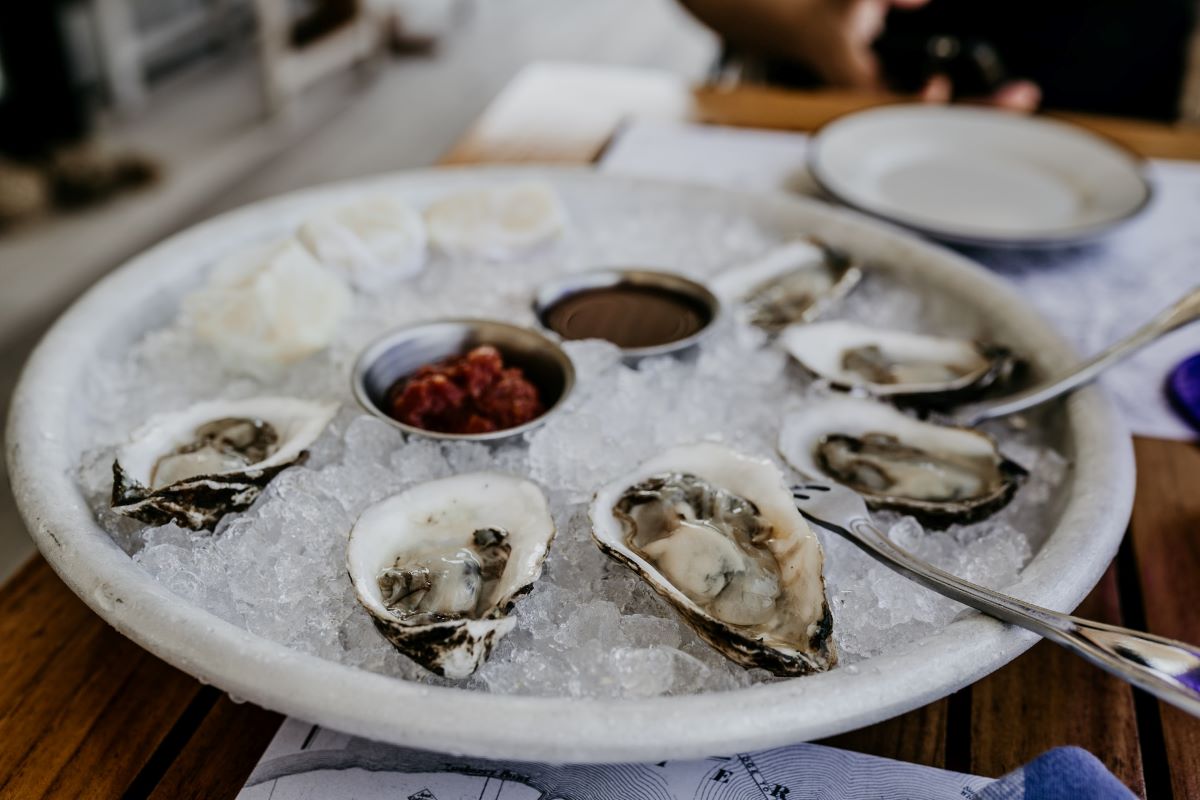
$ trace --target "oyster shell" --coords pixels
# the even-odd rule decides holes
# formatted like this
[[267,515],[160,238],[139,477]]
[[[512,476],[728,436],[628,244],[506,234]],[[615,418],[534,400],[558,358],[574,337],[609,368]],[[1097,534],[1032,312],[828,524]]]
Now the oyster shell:
[[747,322],[774,333],[792,324],[813,321],[856,286],[862,277],[861,269],[848,258],[815,239],[805,238],[780,246],[755,261],[723,272],[710,282],[710,288],[726,303],[740,308],[740,314]]
[[250,507],[264,488],[280,471],[305,460],[308,446],[320,435],[338,408],[336,403],[319,403],[290,398],[262,397],[242,400],[203,402],[181,411],[157,415],[132,434],[128,443],[119,450],[113,464],[112,510],[156,526],[172,521],[194,530],[213,529],[224,514]]
[[927,405],[940,405],[964,399],[1008,378],[1012,373],[1016,360],[1008,349],[970,340],[918,334],[904,331],[880,329],[840,320],[789,326],[780,335],[779,342],[806,369],[840,389],[860,389],[874,396]]
[[358,601],[372,617],[378,630],[402,653],[438,675],[456,679],[468,677],[486,660],[497,641],[513,629],[516,620],[507,615],[518,597],[531,589],[539,575],[555,531],[547,502],[541,490],[531,482],[499,473],[480,471],[428,482],[387,498],[365,510],[351,530],[347,550],[347,567]]
[[351,292],[338,275],[315,260],[294,238],[240,252],[217,264],[205,285],[183,300],[184,319],[200,339],[209,343],[233,365],[260,370],[262,365],[288,365],[299,361],[331,345],[341,321],[353,305]]
[[353,203],[318,214],[306,221],[297,232],[297,237],[320,262],[341,272],[357,289],[369,292],[418,274],[424,268],[427,252],[427,235],[421,214],[393,197],[376,196],[363,198]]
[[940,425],[917,420],[888,405],[871,400],[843,397],[828,399],[785,417],[779,439],[779,451],[795,469],[812,477],[822,476],[858,491],[873,508],[891,508],[909,513],[934,527],[984,518],[1009,502],[1027,471],[1001,454],[990,436],[972,429]]
[[777,675],[798,675],[825,670],[836,663],[831,614],[824,594],[823,555],[819,542],[797,510],[781,473],[771,462],[749,457],[717,444],[703,443],[670,449],[597,492],[590,509],[593,537],[602,551],[639,574],[660,595],[673,605],[704,640],[730,659],[746,667],[762,667]]
[[525,182],[502,186],[471,189],[441,198],[429,206],[425,213],[425,219],[431,241],[441,250],[451,256],[479,257],[500,260],[512,258],[530,250],[561,234],[566,225],[566,212],[557,194],[549,184],[538,182]]

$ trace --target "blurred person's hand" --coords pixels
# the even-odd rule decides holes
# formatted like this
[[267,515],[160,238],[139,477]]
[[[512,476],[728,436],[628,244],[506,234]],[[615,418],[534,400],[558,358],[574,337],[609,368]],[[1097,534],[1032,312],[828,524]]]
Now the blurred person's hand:
[[872,44],[883,31],[887,13],[892,6],[903,9],[911,9],[925,5],[929,0],[780,0],[795,6],[796,26],[793,32],[797,47],[796,58],[806,64],[832,86],[868,89],[883,89],[879,62],[872,49]]
[[[831,86],[869,90],[884,90],[887,79],[871,46],[883,31],[887,15],[891,9],[910,10],[926,5],[930,0],[681,0],[697,17],[735,44],[768,56],[780,57],[805,64]],[[1029,112],[1040,103],[1040,89],[1029,81],[1017,81],[1003,86],[990,97],[966,99]],[[956,98],[951,80],[943,75],[934,75],[919,94],[927,102],[948,102]]]
[[937,103],[947,103],[953,100],[965,100],[987,104],[1016,111],[1031,112],[1037,109],[1041,100],[1041,91],[1039,86],[1031,81],[1021,80],[1008,82],[1001,86],[993,93],[985,97],[960,98],[955,96],[953,84],[949,77],[942,75],[934,75],[926,83],[919,95],[924,102]]

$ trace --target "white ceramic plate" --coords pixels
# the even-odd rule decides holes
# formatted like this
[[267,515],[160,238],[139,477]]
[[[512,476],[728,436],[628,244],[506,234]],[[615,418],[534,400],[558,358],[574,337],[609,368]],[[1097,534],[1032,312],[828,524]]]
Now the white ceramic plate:
[[[681,203],[722,216],[742,214],[785,235],[815,233],[907,281],[930,283],[976,313],[997,336],[1033,359],[1038,370],[1055,370],[1076,360],[1070,348],[1002,281],[960,256],[883,225],[814,201],[775,194],[754,194],[566,170],[469,169],[408,173],[303,192],[260,203],[217,218],[168,239],[104,279],[62,316],[34,351],[14,396],[7,434],[10,475],[23,518],[45,557],[73,591],[123,634],[185,671],[249,701],[351,733],[410,746],[481,756],[560,761],[644,761],[725,753],[822,737],[886,719],[951,693],[1005,664],[1034,643],[1033,635],[970,612],[940,632],[847,669],[735,691],[642,700],[599,700],[506,696],[412,683],[321,659],[249,633],[174,595],[132,561],[97,524],[77,481],[80,441],[87,422],[87,394],[80,389],[89,364],[100,355],[117,352],[172,317],[175,301],[222,250],[278,231],[287,221],[350,194],[379,190],[423,196],[494,182],[541,177],[572,193],[606,191],[610,198],[636,197],[652,206]],[[1010,591],[1046,607],[1072,610],[1102,575],[1122,539],[1132,502],[1133,472],[1130,440],[1105,397],[1093,388],[1069,398],[1054,443],[1074,462],[1063,488],[1057,524]]]
[[809,152],[809,169],[823,189],[842,203],[940,239],[977,245],[1035,247],[1074,243],[1098,236],[1141,212],[1152,194],[1139,158],[1120,146],[1076,126],[1051,119],[977,107],[900,105],[872,109],[840,117],[820,129]]

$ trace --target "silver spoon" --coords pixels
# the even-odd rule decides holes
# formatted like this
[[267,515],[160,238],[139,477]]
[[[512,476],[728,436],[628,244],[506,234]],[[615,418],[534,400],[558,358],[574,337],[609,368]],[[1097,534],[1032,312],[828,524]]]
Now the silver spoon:
[[1028,410],[1072,391],[1094,380],[1107,368],[1121,361],[1166,334],[1200,318],[1200,287],[1195,287],[1180,300],[1128,337],[1114,344],[1095,356],[1065,373],[1014,395],[962,406],[951,415],[955,423],[970,427],[987,420],[1007,416]]
[[1052,611],[965,581],[925,562],[892,542],[887,535],[873,525],[864,501],[856,492],[840,486],[809,482],[792,490],[798,509],[809,520],[845,538],[898,573],[926,587],[998,619],[1034,631],[1126,681],[1200,718],[1200,648],[1178,641]]

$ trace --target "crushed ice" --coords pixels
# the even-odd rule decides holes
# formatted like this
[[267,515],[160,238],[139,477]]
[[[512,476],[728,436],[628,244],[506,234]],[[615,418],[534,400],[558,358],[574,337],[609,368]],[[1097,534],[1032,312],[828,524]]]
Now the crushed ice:
[[[80,477],[101,523],[141,566],[180,597],[260,636],[333,660],[413,680],[440,682],[388,646],[354,600],[344,566],[345,535],[365,506],[421,481],[485,467],[528,476],[547,491],[559,530],[543,578],[515,609],[518,625],[465,687],[496,692],[545,695],[633,697],[724,690],[772,678],[734,665],[710,649],[640,579],[603,556],[590,539],[585,505],[594,489],[668,446],[703,439],[719,439],[738,449],[772,458],[781,413],[824,391],[776,350],[765,348],[763,335],[725,318],[699,351],[681,359],[661,358],[627,366],[606,342],[568,343],[579,381],[566,409],[520,441],[493,446],[408,438],[359,410],[349,392],[349,365],[364,343],[392,326],[442,316],[491,316],[530,323],[529,298],[537,283],[560,272],[623,264],[658,267],[703,278],[780,242],[779,234],[703,197],[666,202],[617,190],[563,191],[574,224],[561,242],[517,263],[454,262],[435,257],[421,276],[382,295],[362,298],[331,349],[278,374],[237,372],[175,325],[150,331],[128,351],[100,363],[88,377],[91,405]],[[211,536],[169,526],[148,528],[107,510],[113,448],[150,414],[218,396],[239,397],[265,392],[342,400],[342,410],[313,447],[307,465],[282,472],[247,513],[230,515]],[[1033,471],[1012,505],[987,521],[927,534],[910,517],[879,515],[899,543],[942,568],[993,588],[1013,583],[1055,515],[1052,499],[1068,468],[1064,459],[1046,445],[1048,425],[1037,418],[1023,431],[994,426],[1003,448]],[[934,634],[964,611],[961,606],[910,583],[842,541],[823,534],[826,577],[842,668]],[[834,315],[940,333],[977,333],[971,312],[873,273]]]

